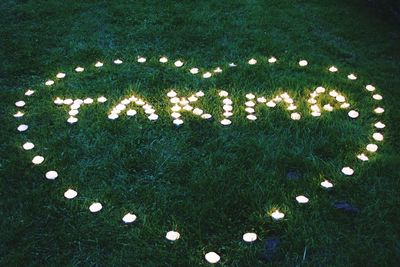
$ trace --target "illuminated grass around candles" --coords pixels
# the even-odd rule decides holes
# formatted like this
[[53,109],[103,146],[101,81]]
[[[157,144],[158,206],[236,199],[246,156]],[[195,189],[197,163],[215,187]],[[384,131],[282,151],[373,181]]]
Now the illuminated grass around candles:
[[[213,250],[220,259],[214,266],[363,266],[396,265],[396,219],[399,215],[396,204],[398,174],[396,144],[398,137],[397,113],[398,61],[396,46],[387,43],[396,40],[396,28],[386,33],[382,23],[364,6],[354,3],[297,2],[291,7],[285,1],[181,2],[174,3],[158,2],[152,7],[145,2],[113,3],[48,1],[39,7],[37,1],[20,1],[15,5],[6,0],[2,5],[3,41],[1,107],[3,120],[0,164],[2,191],[2,247],[1,266],[24,266],[37,263],[52,266],[78,265],[97,266],[212,266],[204,256]],[[332,209],[332,202],[344,199],[362,211],[354,216]],[[279,240],[276,254],[271,262],[265,259],[267,245],[271,239]],[[171,90],[175,90],[181,110],[172,115],[170,98],[166,94]],[[133,95],[152,107],[123,103]],[[174,242],[165,238],[170,230],[179,232],[180,238]],[[46,160],[37,166],[30,162],[36,154],[43,156]],[[102,210],[92,214],[89,208],[94,202],[102,203]],[[277,209],[286,216],[275,222],[270,214]],[[58,177],[53,180],[46,179],[46,172],[56,170]],[[287,172],[298,172],[298,180],[287,180]],[[348,177],[340,171],[347,166],[355,171]],[[302,205],[295,200],[301,194],[310,201]],[[25,133],[15,130],[21,124],[30,125]],[[367,144],[377,144],[377,152],[367,151]],[[360,113],[356,120],[348,116],[351,109]],[[32,150],[23,150],[25,142],[36,144]],[[119,116],[114,120],[107,119],[111,111],[120,104],[112,115]],[[307,67],[298,66],[299,59],[307,59]],[[25,107],[15,107],[15,101],[26,101]],[[325,188],[320,184],[327,179],[333,188]],[[180,118],[184,123],[177,127],[172,122]],[[356,81],[346,78],[351,72],[357,76]],[[74,124],[67,123],[69,116],[78,119]],[[138,56],[146,57],[146,63],[137,62]],[[29,88],[36,92],[30,96],[24,94]],[[177,59],[185,63],[180,67],[174,66]],[[384,113],[374,113],[377,107],[383,107]],[[246,233],[257,233],[257,239],[251,238]],[[23,117],[13,118],[17,112],[25,113]],[[230,120],[230,125],[221,125],[223,119]],[[84,68],[84,72],[74,72],[77,66]],[[370,84],[376,89],[372,92],[365,88]],[[369,158],[365,161],[358,159],[359,154]],[[44,85],[47,80],[55,81],[51,86]],[[58,96],[63,102],[59,105],[54,103]],[[156,120],[149,120],[153,113],[159,116]],[[331,66],[336,66],[337,72],[328,71]],[[65,78],[58,78],[57,73],[65,73]],[[104,63],[102,67],[95,67],[97,61]],[[328,94],[332,91],[338,93],[334,98]],[[319,95],[309,102],[313,92]],[[247,64],[253,57],[257,64]],[[83,103],[89,97],[94,103]],[[189,71],[197,67],[196,75]],[[221,90],[229,93],[220,97]]]

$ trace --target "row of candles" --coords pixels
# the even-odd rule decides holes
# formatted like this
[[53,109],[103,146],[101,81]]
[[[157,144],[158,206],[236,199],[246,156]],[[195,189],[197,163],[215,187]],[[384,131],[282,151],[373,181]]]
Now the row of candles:
[[[171,109],[171,116],[174,120],[174,124],[179,125],[183,123],[180,112],[184,111],[188,111],[205,119],[211,118],[212,116],[200,109],[191,107],[190,103],[196,102],[199,98],[205,95],[201,91],[188,97],[178,98],[176,92],[170,91],[167,95],[174,106]],[[246,95],[247,101],[245,111],[249,114],[245,117],[250,120],[256,120],[254,108],[257,103],[264,103],[269,107],[275,107],[277,103],[281,102],[286,103],[288,111],[297,109],[293,100],[286,92],[269,101],[262,97],[257,97],[250,93]],[[157,120],[158,116],[155,112],[154,108],[143,100],[132,95],[131,97],[123,100],[110,111],[109,119],[116,119],[122,111],[126,111],[127,116],[134,116],[137,112],[131,109],[127,110],[127,105],[133,103],[142,107],[150,120]],[[75,123],[77,120],[76,116],[79,112],[79,108],[83,105],[89,105],[95,102],[92,98],[78,99],[62,99],[58,98],[53,102],[58,105],[69,105],[70,107],[68,122]],[[228,125],[232,123],[229,119],[233,114],[232,100],[228,96],[228,92],[224,91],[220,91],[219,96],[223,98],[224,119],[220,121],[222,125]],[[308,102],[311,104],[312,116],[320,116],[322,109],[318,107],[316,98],[321,94],[326,92],[324,87],[318,87],[315,91],[311,93]],[[346,102],[346,97],[333,90],[328,93],[332,97],[340,104],[340,108],[350,108],[350,104]],[[205,254],[205,259],[210,263],[216,263],[220,261],[220,256],[214,252],[209,252]],[[257,240],[257,234],[252,232],[244,233],[242,238],[246,242],[253,242]],[[177,241],[180,237],[180,233],[176,231],[168,231],[165,237],[171,241]],[[125,223],[131,223],[137,220],[136,214],[128,213],[123,216],[122,221]],[[98,212],[103,208],[101,202],[94,202],[89,206],[89,210],[94,213]],[[64,194],[65,199],[74,199],[79,194],[73,189],[69,188]],[[284,213],[276,209],[269,215],[275,220],[281,220],[285,217]],[[45,173],[45,177],[50,180],[55,180],[58,176],[57,171],[52,170]],[[44,163],[44,156],[37,155],[32,159],[32,163],[36,165]],[[305,204],[310,201],[306,196],[300,195],[294,199],[300,204]],[[376,144],[371,143],[366,146],[366,150],[371,153],[377,152],[378,148]],[[328,180],[324,180],[320,184],[324,189],[330,190],[334,185]],[[383,134],[379,132],[374,132],[371,137],[378,142],[383,140]],[[350,167],[342,167],[342,173],[346,175],[354,175],[354,170]],[[36,146],[31,142],[27,142],[22,145],[24,150],[31,150]],[[358,111],[350,110],[347,115],[352,119],[356,119],[359,115]],[[17,127],[18,131],[23,132],[28,130],[28,125],[22,124]],[[374,124],[375,129],[383,129],[386,125],[379,121]],[[290,115],[293,120],[297,120],[301,117],[299,113],[294,112]],[[14,104],[21,109],[27,104],[22,100]],[[378,107],[373,110],[377,114],[385,113],[383,107]],[[363,153],[356,156],[363,161],[368,160],[368,156]],[[323,110],[328,112],[333,110],[332,106],[328,104],[323,106]],[[107,101],[106,97],[102,96],[96,99],[98,103],[103,103]],[[372,98],[377,101],[383,100],[382,96],[378,94],[374,94]],[[25,116],[23,111],[19,111],[13,115],[18,118]],[[375,92],[375,87],[371,85],[367,85],[366,90],[371,92]],[[298,63],[302,67],[309,65],[308,61],[303,60]],[[184,63],[181,61],[177,61],[173,64],[177,67],[182,67]],[[33,95],[35,91],[29,90],[25,92],[26,97]],[[347,79],[354,80],[358,78],[353,74],[349,74]],[[247,63],[251,65],[257,64],[256,59],[251,59]],[[65,77],[65,73],[58,73],[56,78],[61,79]],[[329,72],[338,72],[337,68],[333,66],[329,68]],[[146,62],[145,58],[142,57],[137,59],[140,64]],[[164,63],[168,62],[167,57],[160,58],[160,63]],[[193,68],[189,71],[193,74],[198,74],[198,69]],[[270,63],[275,63],[277,59],[273,57],[267,60]],[[50,86],[54,84],[53,80],[47,80],[46,85]],[[85,69],[81,67],[77,67],[74,71],[81,72]],[[95,67],[102,67],[104,63],[96,62]],[[122,64],[122,60],[115,60],[114,64]],[[219,67],[213,73],[218,73],[222,71]],[[205,75],[207,79],[211,73]],[[233,62],[230,67],[236,66]]]

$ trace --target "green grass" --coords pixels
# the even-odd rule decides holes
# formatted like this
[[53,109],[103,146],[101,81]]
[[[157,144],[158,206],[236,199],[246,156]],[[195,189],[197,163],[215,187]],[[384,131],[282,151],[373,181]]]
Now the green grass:
[[[203,255],[212,250],[221,255],[221,266],[395,266],[400,258],[398,195],[400,163],[399,142],[400,32],[397,25],[384,21],[361,1],[243,1],[195,1],[146,3],[142,1],[18,1],[5,0],[0,3],[0,100],[0,198],[0,266],[198,266],[207,265]],[[309,115],[308,94],[319,85],[342,92],[361,115],[356,121],[350,120],[343,109],[315,118]],[[204,121],[190,115],[184,115],[185,125],[176,129],[171,121],[166,93],[172,88],[185,97],[201,89],[207,94],[196,104],[214,115],[214,121]],[[292,94],[303,116],[300,121],[292,121],[284,108],[259,108],[257,122],[245,120],[245,94],[250,92],[270,98],[284,91]],[[112,122],[106,115],[113,106],[132,93],[141,96],[155,106],[160,119],[152,124],[140,113],[132,118],[123,116]],[[56,96],[74,98],[95,97],[106,95],[108,102],[81,108],[76,125],[66,124],[68,109],[51,103]],[[373,124],[378,118],[386,123],[385,138],[376,155],[371,155],[369,162],[361,164],[355,157],[372,140]],[[220,126],[221,104],[217,92],[222,89],[229,92],[235,107],[232,126]],[[279,250],[273,262],[260,261],[265,239],[280,237]],[[387,110],[381,117],[370,112],[377,104],[363,87],[372,82],[385,99],[379,104]],[[192,65],[208,71],[220,65],[224,72],[207,80],[187,73]],[[359,214],[351,215],[335,210],[331,202],[344,199],[361,209]],[[157,63],[160,55],[186,61],[183,69]],[[26,115],[19,120],[12,117],[16,110],[14,103],[21,99],[27,100]],[[67,72],[67,77],[50,88],[42,83],[60,71]],[[251,245],[242,242],[242,233],[255,231],[260,239]],[[277,207],[286,214],[284,221],[273,222],[268,214]],[[179,230],[182,238],[171,244],[164,236],[168,230]],[[325,176],[334,182],[334,190],[328,193],[318,186]],[[131,225],[124,225],[121,219],[126,212],[134,212],[139,219]],[[77,199],[67,201],[62,194],[70,186],[78,191]],[[103,203],[103,210],[97,214],[90,213],[88,207],[94,200]],[[350,177],[343,176],[339,170],[346,165],[355,166],[356,174]],[[302,193],[311,199],[308,205],[299,207],[294,198]],[[44,165],[32,166],[30,161],[35,154],[45,155]],[[44,173],[51,169],[57,170],[60,176],[54,181],[45,180]],[[15,130],[19,123],[27,123],[31,128],[22,135]],[[23,151],[21,145],[29,139],[37,146],[31,151]],[[300,180],[288,180],[286,174],[294,170],[301,174]],[[298,68],[297,61],[304,58],[310,63],[307,68]],[[37,91],[31,98],[22,96],[27,87]],[[272,66],[265,61],[268,56],[277,56],[278,62]],[[147,64],[135,63],[138,55],[147,56]],[[329,65],[337,66],[340,73],[332,74],[326,70]],[[82,74],[74,74],[73,69],[79,65],[87,68]],[[350,82],[345,76],[352,71],[360,78]],[[92,66],[98,59],[106,63],[100,70]],[[259,61],[254,67],[246,63],[252,56]],[[124,59],[124,64],[117,66],[111,63],[116,58]],[[229,62],[239,63],[237,68],[227,68]]]

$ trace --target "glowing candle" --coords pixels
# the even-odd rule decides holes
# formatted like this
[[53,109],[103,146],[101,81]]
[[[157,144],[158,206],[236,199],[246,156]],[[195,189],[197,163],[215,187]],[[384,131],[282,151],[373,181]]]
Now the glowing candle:
[[167,95],[170,99],[171,98],[176,97],[177,93],[174,91],[172,90],[168,92]]
[[213,117],[212,116],[211,114],[203,114],[202,113],[201,118],[205,119],[209,119]]
[[255,95],[251,93],[247,93],[249,94],[246,94],[246,98],[250,100],[254,99],[255,97]]
[[47,173],[46,171],[45,177],[50,180],[53,180],[57,178],[58,177],[58,173],[55,171],[48,171]]
[[227,97],[228,96],[228,92],[223,90],[219,92],[219,96],[222,97]]
[[258,99],[257,97],[257,102],[260,103],[266,103],[267,101],[265,97],[259,97]]
[[29,89],[25,92],[25,96],[29,96],[33,95],[35,91],[30,89]]
[[199,73],[199,69],[197,68],[191,68],[190,71],[191,74],[198,74]]
[[340,95],[337,95],[335,99],[337,100],[335,101],[342,102],[340,103],[345,102],[345,100],[346,100],[344,96]]
[[95,101],[91,98],[87,98],[83,100],[83,103],[86,104],[91,104]]
[[255,115],[251,114],[249,115],[248,115],[245,117],[249,120],[253,121],[257,119],[257,117]]
[[99,61],[95,63],[95,67],[98,68],[102,67],[103,65],[103,63]]
[[166,238],[167,239],[171,241],[175,241],[179,239],[180,237],[180,236],[179,232],[173,231],[169,231],[168,233],[167,231]]
[[173,124],[175,124],[177,126],[179,126],[183,124],[183,120],[179,119],[175,119],[173,120]]
[[372,136],[374,140],[379,141],[383,141],[384,138],[382,134],[377,132],[372,135]]
[[80,110],[75,109],[71,109],[73,110],[70,110],[68,114],[71,116],[75,116],[78,115],[79,111]]
[[24,150],[31,150],[35,147],[33,143],[29,142],[25,142],[27,143],[24,143],[22,147],[23,147]]
[[248,63],[250,65],[255,65],[257,62],[257,60],[253,58],[249,60]]
[[357,78],[354,74],[350,74],[346,77],[348,77],[348,79],[352,80],[356,80]]
[[356,110],[352,110],[348,112],[348,116],[351,118],[357,118],[359,116],[359,112],[355,111]]
[[138,217],[134,214],[128,213],[126,214],[125,214],[123,218],[122,217],[123,222],[127,224],[130,223],[134,222],[137,218]]
[[75,68],[75,71],[78,72],[83,72],[84,70],[84,68],[83,67],[79,67],[79,66]]
[[142,63],[144,63],[148,60],[144,57],[139,56],[137,60],[137,62]]
[[283,215],[285,214],[279,211],[280,210],[275,210],[271,215],[271,217],[275,220],[279,220],[283,219],[285,215]]
[[46,86],[50,86],[54,84],[54,81],[52,80],[47,80],[45,83]]
[[232,116],[234,114],[231,112],[227,112],[229,111],[225,112],[224,111],[223,116],[227,118]]
[[15,104],[16,107],[23,107],[27,104],[23,101],[17,101]]
[[376,152],[378,150],[378,146],[375,144],[368,144],[366,147],[367,151],[372,152]]
[[135,110],[131,109],[130,109],[125,113],[129,116],[135,116],[137,113]]
[[312,113],[311,111],[311,115],[314,117],[318,117],[321,116],[321,113],[317,111],[313,111]]
[[334,90],[333,90],[329,92],[329,95],[333,97],[339,96],[338,95],[338,93]]
[[374,100],[378,100],[379,101],[383,99],[382,95],[378,94],[375,94],[372,96]]
[[73,124],[77,122],[78,120],[76,117],[70,116],[67,120],[68,123]]
[[308,65],[308,62],[305,60],[300,60],[299,62],[299,66],[303,67]]
[[32,163],[36,165],[38,165],[42,163],[43,163],[44,159],[44,157],[42,156],[36,155],[38,156],[36,156],[32,159]]
[[148,119],[151,121],[154,121],[158,119],[158,115],[153,113],[153,115],[152,113],[149,117],[148,115]]
[[276,103],[272,101],[268,101],[266,104],[267,106],[272,108],[276,106]]
[[113,113],[111,114],[109,114],[108,117],[110,120],[114,120],[118,118],[119,116],[117,114]]
[[357,154],[357,158],[361,160],[362,161],[367,161],[370,159],[363,153],[358,155]]
[[123,63],[123,61],[119,59],[115,59],[117,60],[114,60],[114,64],[117,64],[118,65]]
[[294,120],[300,120],[301,116],[299,113],[296,112],[291,114],[291,119]]
[[107,101],[107,98],[103,97],[105,96],[100,96],[102,97],[97,98],[97,100],[99,103],[103,103]]
[[200,97],[204,96],[204,92],[200,91],[198,93],[197,91],[195,95],[198,97]]
[[22,124],[18,126],[17,129],[19,132],[23,132],[27,130],[28,130],[28,125]]
[[350,104],[348,103],[343,103],[343,105],[342,103],[340,107],[343,109],[349,108],[350,106]]
[[61,72],[60,72],[56,74],[56,78],[61,79],[65,77],[67,75],[65,73]]
[[64,99],[63,102],[63,104],[67,105],[71,105],[73,102],[73,100],[71,99]]
[[352,168],[348,167],[343,167],[342,169],[342,173],[346,175],[350,176],[354,174],[354,170]]
[[232,62],[233,63],[229,63],[229,67],[236,67],[237,65],[236,64]]
[[269,63],[274,63],[278,60],[274,57],[270,57],[268,60]]
[[216,70],[215,68],[213,72],[216,73],[221,73],[222,71],[223,70],[219,67],[216,68]]
[[199,109],[200,108],[196,108],[193,110],[193,114],[198,115],[199,116],[203,114],[203,110]]
[[374,126],[379,129],[381,129],[385,128],[386,125],[379,121],[380,122],[375,123]]
[[205,258],[209,263],[214,264],[220,261],[220,257],[217,253],[213,252],[207,252],[209,253],[205,254]]
[[160,63],[164,63],[168,62],[168,58],[164,56],[160,58],[159,61]]
[[180,111],[181,109],[182,108],[178,105],[174,105],[171,109],[171,111],[176,112]]
[[174,65],[177,67],[182,67],[184,63],[180,60],[178,60],[174,62]]
[[329,69],[329,71],[333,73],[338,71],[338,70],[335,66],[331,66]]
[[195,102],[199,99],[195,96],[193,95],[188,98],[189,102]]
[[319,86],[320,87],[317,87],[315,91],[319,94],[322,93],[323,93],[327,90],[323,87]]
[[231,123],[232,122],[228,119],[223,119],[219,122],[223,125],[230,125]]
[[245,105],[248,107],[254,107],[255,105],[256,104],[252,101],[249,101],[245,102]]
[[98,202],[94,202],[96,203],[92,203],[89,208],[90,212],[94,213],[99,212],[102,208],[102,204]]
[[326,189],[329,189],[333,187],[333,185],[330,181],[326,180],[322,182],[321,181],[321,186]]
[[374,112],[378,114],[382,114],[384,111],[385,110],[381,107],[376,107],[378,108],[374,109]]
[[13,115],[15,118],[19,118],[25,115],[24,114],[24,113],[20,111],[19,111]]
[[72,199],[76,197],[77,196],[77,192],[76,191],[72,189],[69,189],[64,193],[64,197],[68,199]]
[[209,78],[213,75],[209,72],[207,72],[203,74],[203,78]]
[[375,91],[376,88],[372,85],[366,85],[365,89],[366,87],[366,90],[371,91],[369,92]]
[[330,112],[333,111],[333,107],[329,104],[327,104],[323,106],[323,109]]
[[243,236],[243,240],[246,242],[253,242],[257,240],[257,235],[258,234],[254,233],[248,232],[250,233],[245,233]]
[[309,202],[309,199],[306,197],[302,195],[300,195],[296,197],[296,201],[300,204],[305,204]]
[[255,109],[250,107],[246,107],[248,108],[245,108],[245,111],[248,113],[254,113],[255,111]]

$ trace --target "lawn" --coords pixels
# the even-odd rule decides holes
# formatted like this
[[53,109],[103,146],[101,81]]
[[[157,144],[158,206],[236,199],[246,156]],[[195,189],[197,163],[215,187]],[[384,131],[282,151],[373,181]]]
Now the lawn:
[[[0,266],[210,266],[204,256],[210,251],[221,256],[217,266],[396,266],[400,258],[399,174],[400,32],[399,22],[368,5],[366,1],[180,1],[176,3],[172,1],[17,1],[5,0],[0,2],[0,124]],[[213,116],[206,120],[188,111],[180,112],[183,124],[178,126],[173,123],[171,97],[167,95],[172,89],[181,98],[187,98],[201,91],[191,105]],[[94,104],[81,104],[76,122],[68,123],[70,105],[56,105],[57,99],[93,99]],[[158,118],[154,121],[149,120],[140,104],[133,103],[132,96],[142,99],[153,107]],[[313,115],[310,96],[319,87],[326,88],[313,98],[321,111]],[[232,101],[233,116],[224,115],[223,101],[226,97]],[[109,119],[113,107],[126,100],[117,118]],[[242,237],[247,232],[258,234],[255,242],[245,242]],[[181,237],[175,241],[166,240],[168,231],[178,231]],[[121,219],[128,213],[136,215],[135,222],[126,223]],[[103,206],[99,212],[91,212],[88,207],[97,202]],[[298,195],[305,195],[310,202],[302,205],[295,200]],[[277,221],[270,215],[278,209],[285,217]],[[78,195],[70,200],[63,195],[70,188]],[[31,162],[36,155],[44,156],[44,162],[36,165]],[[57,179],[46,179],[46,172],[57,171]],[[330,190],[320,186],[326,179],[334,185]],[[28,131],[18,132],[17,128],[21,123],[29,126]],[[125,106],[138,112],[135,116],[127,116]],[[32,142],[35,148],[27,150],[22,147],[27,142]],[[261,98],[274,102],[276,107],[268,107]],[[345,101],[328,95],[335,90]],[[344,167],[350,167],[355,173],[346,176]],[[348,114],[352,109],[360,114],[351,119]],[[12,115],[20,110],[25,115],[17,119]],[[363,153],[369,158],[367,162],[356,157]],[[378,121],[386,124],[385,129],[374,126]],[[230,119],[231,125],[221,125],[222,119]],[[322,107],[329,104],[334,108],[330,113]],[[16,107],[17,101],[25,101],[25,107]],[[291,100],[297,108],[288,111]],[[28,89],[35,91],[31,96],[24,95]],[[97,101],[102,95],[108,100],[103,103]],[[65,73],[65,78],[56,78],[57,73]],[[377,107],[383,107],[384,113],[375,112]],[[306,67],[299,64],[300,60],[307,60]],[[254,105],[254,113],[245,108]],[[229,96],[219,96],[225,90]],[[329,71],[334,65],[338,72]],[[347,102],[351,107],[340,107]]]

